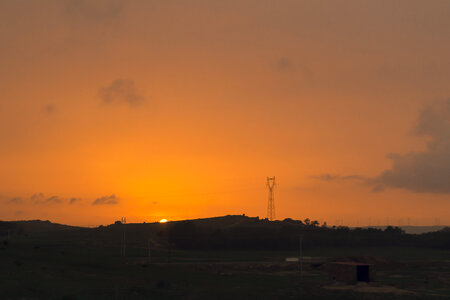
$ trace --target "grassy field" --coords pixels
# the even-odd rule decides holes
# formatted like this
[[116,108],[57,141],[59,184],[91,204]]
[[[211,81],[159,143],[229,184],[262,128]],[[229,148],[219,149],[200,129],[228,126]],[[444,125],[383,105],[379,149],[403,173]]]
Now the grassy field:
[[296,264],[283,263],[284,257],[297,256],[298,252],[258,251],[183,251],[152,250],[152,265],[146,262],[147,249],[129,247],[126,258],[120,257],[120,246],[106,246],[95,243],[95,239],[83,242],[66,239],[18,237],[0,246],[0,299],[273,299],[334,299],[450,299],[450,252],[446,250],[392,247],[376,248],[334,248],[306,249],[304,255],[331,260],[341,257],[352,259],[361,257],[375,261],[377,268],[377,282],[369,285],[348,286],[330,283],[324,264],[305,264],[302,278]]

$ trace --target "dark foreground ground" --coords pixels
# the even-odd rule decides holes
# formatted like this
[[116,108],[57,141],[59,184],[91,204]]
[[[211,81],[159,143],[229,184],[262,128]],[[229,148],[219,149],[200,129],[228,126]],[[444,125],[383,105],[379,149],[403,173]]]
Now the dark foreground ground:
[[[205,252],[157,250],[152,251],[152,263],[148,265],[146,249],[130,248],[125,259],[120,256],[120,247],[102,247],[94,243],[82,245],[65,240],[43,239],[24,237],[17,237],[0,246],[0,299],[450,299],[450,251],[446,250],[400,247],[362,248],[311,248],[304,251],[305,256],[318,257],[318,262],[304,265],[302,278],[296,263],[284,263],[285,257],[297,256],[297,252],[267,251],[209,251]],[[324,260],[333,260],[337,258],[348,260],[359,260],[375,263],[377,268],[377,281],[370,284],[360,284],[351,286],[329,282]]]

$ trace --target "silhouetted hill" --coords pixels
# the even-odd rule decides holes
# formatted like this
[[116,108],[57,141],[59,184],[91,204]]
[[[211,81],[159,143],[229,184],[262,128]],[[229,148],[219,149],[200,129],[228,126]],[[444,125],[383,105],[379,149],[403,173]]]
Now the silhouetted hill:
[[132,223],[124,225],[119,222],[110,225],[93,228],[76,227],[52,223],[48,221],[30,221],[0,222],[0,231],[4,234],[9,229],[14,235],[28,235],[42,237],[77,240],[81,243],[94,243],[100,245],[115,245],[120,244],[125,231],[128,246],[133,247],[146,247],[149,240],[153,247],[165,248],[209,250],[289,250],[298,249],[299,238],[302,234],[304,247],[328,247],[397,246],[443,248],[450,249],[450,232],[447,228],[434,232],[419,234],[407,234],[401,228],[389,226],[383,229],[371,228],[359,228],[319,226],[319,222],[307,220],[302,221],[289,219],[281,221],[271,221],[243,215],[231,215],[219,217],[158,223]]
[[[408,234],[419,234],[431,232],[435,232],[441,230],[447,226],[434,225],[436,226],[398,226]],[[380,229],[384,230],[388,226],[367,226],[363,228],[373,228]]]
[[26,234],[40,233],[60,231],[67,230],[73,230],[80,229],[83,227],[79,227],[59,224],[57,223],[53,223],[47,220],[46,221],[38,220],[24,220],[22,221],[0,221],[0,232],[4,232],[10,230]]

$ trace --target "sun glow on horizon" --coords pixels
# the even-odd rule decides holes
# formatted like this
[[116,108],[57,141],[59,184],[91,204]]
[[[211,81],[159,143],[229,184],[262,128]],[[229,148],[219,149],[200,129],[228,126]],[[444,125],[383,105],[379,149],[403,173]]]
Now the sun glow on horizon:
[[166,219],[162,219],[158,222],[163,223],[165,223],[169,221]]

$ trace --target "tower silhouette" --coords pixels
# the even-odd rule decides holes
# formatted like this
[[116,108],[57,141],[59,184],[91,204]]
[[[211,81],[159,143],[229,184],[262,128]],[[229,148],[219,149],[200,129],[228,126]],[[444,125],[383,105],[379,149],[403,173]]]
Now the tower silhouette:
[[271,221],[273,221],[275,218],[275,213],[274,194],[274,188],[276,185],[275,180],[275,176],[273,177],[267,177],[267,182],[266,184],[268,188],[269,194],[268,201],[267,214],[267,218]]

